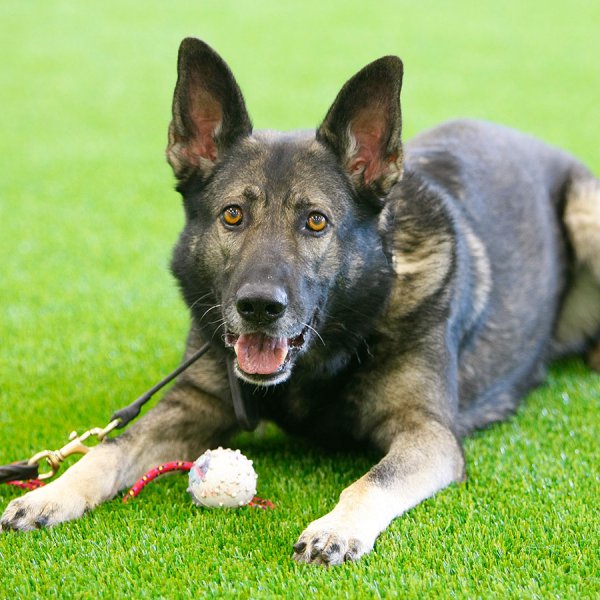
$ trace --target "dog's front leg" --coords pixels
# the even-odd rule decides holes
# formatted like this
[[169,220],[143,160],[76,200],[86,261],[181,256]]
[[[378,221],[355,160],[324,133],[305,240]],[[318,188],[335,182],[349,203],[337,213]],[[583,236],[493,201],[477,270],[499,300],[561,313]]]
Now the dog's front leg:
[[377,537],[393,519],[455,481],[463,480],[464,474],[463,454],[458,441],[448,429],[436,422],[431,421],[423,424],[416,430],[399,433],[393,442],[388,454],[365,475],[345,489],[341,494],[339,502],[331,512],[311,523],[302,534],[294,547],[294,559],[301,562],[329,565],[355,560],[372,549]]
[[0,530],[30,530],[77,518],[100,503],[113,497],[119,490],[132,484],[147,470],[164,462],[176,460],[194,460],[205,449],[225,442],[226,438],[235,428],[235,419],[232,408],[229,404],[202,392],[189,383],[180,383],[174,387],[156,407],[150,411],[121,436],[104,442],[94,448],[56,480],[11,502],[0,519]]

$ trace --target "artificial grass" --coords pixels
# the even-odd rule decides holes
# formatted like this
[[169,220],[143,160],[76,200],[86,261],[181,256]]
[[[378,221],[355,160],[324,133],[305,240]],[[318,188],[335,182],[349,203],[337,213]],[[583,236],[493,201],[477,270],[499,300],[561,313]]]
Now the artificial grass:
[[[317,125],[345,79],[370,60],[387,53],[400,53],[406,65],[403,105],[406,137],[451,116],[477,116],[519,127],[574,152],[600,174],[597,107],[600,6],[597,2],[452,2],[303,3],[297,7],[279,2],[219,3],[106,1],[101,4],[4,0],[1,6],[3,66],[0,74],[2,175],[0,179],[0,206],[2,274],[0,278],[0,464],[29,456],[41,448],[62,446],[69,430],[104,424],[113,410],[129,402],[179,361],[188,318],[167,270],[169,253],[183,218],[163,156],[178,42],[187,34],[203,37],[224,55],[239,79],[256,127],[290,128]],[[597,499],[598,490],[597,441],[600,379],[575,359],[554,367],[546,386],[532,393],[514,420],[478,434],[466,442],[469,482],[442,492],[394,522],[377,542],[376,551],[357,563],[327,570],[292,563],[290,546],[309,522],[333,507],[340,490],[370,467],[373,456],[329,454],[269,428],[263,437],[244,435],[234,442],[257,464],[260,494],[276,502],[277,511],[210,512],[190,505],[183,476],[153,483],[134,504],[108,503],[79,521],[26,535],[0,535],[0,597],[307,597],[595,597],[600,594]],[[4,486],[0,491],[2,507],[20,492]]]

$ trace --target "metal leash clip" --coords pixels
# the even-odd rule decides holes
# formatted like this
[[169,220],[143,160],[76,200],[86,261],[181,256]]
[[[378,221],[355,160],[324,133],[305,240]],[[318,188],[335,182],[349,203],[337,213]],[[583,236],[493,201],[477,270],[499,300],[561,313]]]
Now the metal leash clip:
[[45,450],[36,454],[28,461],[27,465],[38,465],[44,458],[51,469],[44,473],[40,473],[37,478],[40,480],[45,480],[54,476],[60,468],[60,464],[68,457],[75,454],[85,454],[91,449],[83,443],[90,437],[95,437],[99,443],[112,431],[118,427],[120,423],[120,419],[113,419],[106,427],[102,428],[97,427],[90,429],[79,435],[74,430],[69,436],[69,442],[64,446],[57,450]]

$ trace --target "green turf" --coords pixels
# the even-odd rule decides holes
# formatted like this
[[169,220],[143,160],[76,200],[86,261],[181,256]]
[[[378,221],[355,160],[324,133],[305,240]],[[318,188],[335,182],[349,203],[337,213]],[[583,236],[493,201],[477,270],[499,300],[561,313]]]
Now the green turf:
[[[89,2],[4,0],[0,5],[2,65],[0,72],[0,257],[0,465],[64,443],[68,431],[105,423],[112,410],[130,401],[179,361],[188,318],[167,269],[170,248],[183,221],[164,153],[178,41],[187,34],[204,38],[223,54],[238,77],[257,127],[291,128],[317,125],[344,80],[368,61],[387,53],[398,53],[405,59],[404,118],[407,137],[450,116],[475,116],[514,125],[567,148],[600,173],[600,70],[600,4],[597,0],[476,2],[471,1],[283,2],[116,0]],[[263,437],[242,436],[237,442],[258,468],[260,494],[276,502],[277,511],[206,512],[190,505],[183,476],[156,482],[129,506],[114,500],[78,522],[27,535],[0,535],[0,598],[67,597],[324,597],[592,598],[600,595],[598,531],[598,454],[600,380],[575,359],[554,368],[547,386],[533,393],[514,420],[473,437],[466,444],[470,481],[442,492],[399,519],[379,538],[375,552],[358,563],[327,570],[293,564],[290,547],[305,525],[332,507],[340,490],[367,469],[373,457],[330,455],[269,429]],[[2,487],[0,501],[3,506],[20,492]]]

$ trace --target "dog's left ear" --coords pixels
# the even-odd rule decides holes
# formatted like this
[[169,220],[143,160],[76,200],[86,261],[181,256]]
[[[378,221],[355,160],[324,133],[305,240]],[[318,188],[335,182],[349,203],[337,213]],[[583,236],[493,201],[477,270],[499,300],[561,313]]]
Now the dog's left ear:
[[224,60],[203,41],[193,38],[186,38],[181,43],[178,56],[178,77],[173,98],[172,112],[173,118],[170,124],[167,151],[167,159],[179,180],[183,180],[193,173],[199,173],[202,178],[208,177],[215,165],[238,139],[251,134],[252,127],[242,94],[233,75]]
[[336,155],[357,189],[374,193],[380,198],[386,195],[402,173],[401,114],[399,98],[403,73],[402,61],[396,56],[386,56],[367,65],[344,85],[317,132],[317,139],[331,148]]

